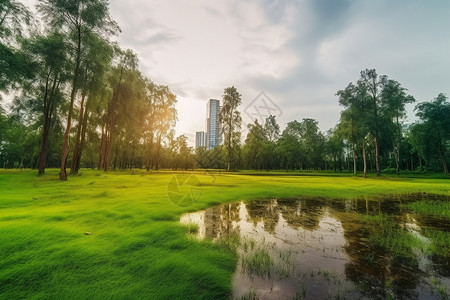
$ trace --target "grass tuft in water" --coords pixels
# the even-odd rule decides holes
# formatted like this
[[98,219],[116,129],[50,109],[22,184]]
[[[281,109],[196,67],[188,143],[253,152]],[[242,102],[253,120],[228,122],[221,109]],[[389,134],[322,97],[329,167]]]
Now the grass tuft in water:
[[251,289],[239,299],[244,300],[258,300],[259,298],[255,290]]
[[370,224],[373,231],[369,237],[369,242],[374,245],[386,249],[396,258],[414,258],[413,250],[417,249],[423,252],[427,251],[427,244],[403,228],[399,226],[397,222],[392,217],[385,214],[380,214],[378,215],[367,215],[361,216],[362,220]]
[[442,201],[438,201],[423,200],[405,204],[403,204],[403,207],[418,213],[424,214],[430,216],[441,218],[450,219],[450,202]]
[[272,269],[274,265],[274,262],[269,253],[266,249],[258,249],[249,256],[242,258],[242,266],[243,270],[249,274],[252,274],[260,276],[266,276],[270,277],[271,275]]

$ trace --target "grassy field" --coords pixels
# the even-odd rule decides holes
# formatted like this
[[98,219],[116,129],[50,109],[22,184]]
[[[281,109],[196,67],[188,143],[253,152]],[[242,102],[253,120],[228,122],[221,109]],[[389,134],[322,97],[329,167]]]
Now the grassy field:
[[[30,298],[35,299],[59,298],[70,299],[102,299],[113,298],[124,299],[145,298],[150,299],[227,298],[231,290],[231,280],[236,264],[236,252],[226,243],[216,243],[196,240],[185,234],[189,229],[178,224],[180,214],[205,208],[220,203],[261,198],[298,196],[302,195],[338,198],[349,198],[380,194],[403,194],[421,192],[450,195],[450,181],[446,179],[418,178],[366,178],[347,176],[300,176],[296,174],[280,176],[261,176],[267,172],[223,173],[193,172],[188,173],[128,171],[107,173],[83,170],[81,176],[71,176],[67,182],[58,181],[57,170],[49,170],[45,176],[39,178],[36,171],[0,171],[0,299]],[[173,189],[174,175],[179,179],[194,175],[197,186],[195,203],[180,202],[182,206],[175,206],[173,197],[167,197]],[[184,186],[180,193],[189,193]]]

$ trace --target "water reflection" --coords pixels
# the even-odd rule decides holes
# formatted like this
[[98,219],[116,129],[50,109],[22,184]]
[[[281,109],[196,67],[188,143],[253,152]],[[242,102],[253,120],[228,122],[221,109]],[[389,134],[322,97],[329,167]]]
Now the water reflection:
[[[233,282],[233,298],[256,296],[260,299],[285,299],[300,298],[315,299],[331,297],[357,298],[364,297],[384,299],[389,298],[439,298],[443,291],[450,292],[450,281],[448,272],[448,256],[429,256],[415,244],[407,251],[395,253],[382,243],[396,244],[395,238],[418,240],[418,245],[426,245],[432,242],[422,232],[429,229],[449,232],[445,221],[418,215],[404,210],[400,204],[405,202],[419,200],[424,197],[415,195],[408,198],[386,197],[375,200],[365,199],[349,200],[345,201],[313,198],[258,200],[246,204],[242,202],[213,207],[204,211],[183,215],[180,222],[198,224],[197,238],[217,239],[225,237],[234,232],[240,234],[241,244],[238,250],[239,260]],[[401,231],[401,236],[392,235]]]

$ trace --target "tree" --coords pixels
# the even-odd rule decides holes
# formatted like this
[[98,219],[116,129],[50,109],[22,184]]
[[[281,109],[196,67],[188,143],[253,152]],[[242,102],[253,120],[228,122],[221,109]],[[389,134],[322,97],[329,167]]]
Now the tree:
[[265,134],[263,127],[259,123],[256,118],[254,124],[249,124],[248,127],[249,131],[246,138],[243,150],[244,154],[244,160],[249,168],[257,169],[261,169],[263,165],[264,161],[264,145],[268,140]]
[[280,135],[280,128],[276,121],[276,117],[272,115],[270,115],[270,116],[266,118],[264,125],[264,130],[267,137],[269,141],[274,142],[276,142],[278,139]]
[[32,87],[29,91],[31,98],[24,97],[24,105],[30,114],[38,114],[42,119],[37,120],[42,128],[42,137],[39,157],[38,174],[43,176],[47,161],[50,132],[56,123],[58,118],[57,113],[64,97],[62,89],[68,78],[65,71],[67,68],[67,46],[62,35],[58,33],[54,32],[44,36],[36,36],[24,43],[24,48],[31,57],[31,59],[36,66],[37,71],[33,80]]
[[264,131],[266,139],[265,139],[261,150],[264,163],[266,170],[269,170],[277,166],[279,163],[276,153],[277,142],[280,137],[280,128],[276,120],[275,116],[271,115],[266,118],[264,125]]
[[13,0],[3,0],[0,4],[0,39],[4,40],[13,37],[17,37],[21,36],[25,26],[29,26],[31,19],[31,14],[27,7],[19,1]]
[[174,154],[173,169],[177,170],[178,167],[182,168],[186,170],[190,167],[194,166],[193,165],[192,150],[192,148],[187,145],[187,137],[184,135],[182,135],[177,137],[174,141],[172,148],[174,148],[172,150]]
[[91,34],[84,36],[87,40],[85,49],[86,57],[81,66],[80,82],[81,98],[79,109],[79,114],[71,165],[71,174],[77,174],[80,167],[81,159],[86,136],[87,124],[90,112],[93,108],[94,102],[106,94],[107,84],[107,74],[111,67],[111,63],[114,53],[114,49],[108,41],[95,34]]
[[80,86],[80,68],[84,58],[85,36],[94,33],[101,35],[114,34],[119,30],[115,22],[111,20],[108,10],[108,0],[78,0],[74,1],[68,0],[39,0],[37,7],[44,17],[50,27],[59,30],[64,31],[66,36],[71,43],[73,50],[72,61],[73,59],[72,86],[70,96],[70,102],[68,112],[66,129],[64,135],[64,147],[61,161],[60,176],[60,180],[67,180],[66,164],[69,152],[69,135],[71,127],[73,108],[75,99]]
[[320,164],[323,160],[324,146],[325,140],[323,135],[320,131],[318,126],[318,122],[314,119],[308,118],[304,118],[300,124],[301,128],[300,135],[303,154],[305,161],[306,165],[306,169],[318,169]]
[[159,168],[159,162],[162,140],[169,135],[176,124],[177,114],[175,106],[177,102],[176,94],[172,93],[168,86],[158,85],[150,81],[146,85],[146,90],[143,125],[143,130],[147,146],[146,147],[146,166],[148,171],[154,167]]
[[335,127],[337,128],[331,129],[327,132],[327,148],[328,152],[332,158],[333,160],[333,165],[334,171],[337,171],[337,166],[339,166],[339,171],[341,171],[341,159],[343,152],[344,146],[344,142],[342,134],[337,126]]
[[283,131],[278,141],[276,151],[280,157],[281,161],[281,167],[284,167],[286,170],[293,169],[300,166],[299,165],[301,154],[301,150],[300,135],[299,131],[301,127],[299,122],[294,120],[288,123],[286,127]]
[[367,173],[366,150],[366,137],[369,132],[368,122],[369,114],[369,98],[365,86],[361,81],[356,86],[351,83],[343,90],[338,91],[339,101],[340,105],[344,106],[345,110],[341,112],[341,118],[338,127],[343,136],[352,143],[353,163],[353,171],[355,175],[357,172],[357,161],[356,148],[359,141],[362,147],[363,167],[363,175],[365,178]]
[[30,79],[30,61],[27,60],[27,56],[21,51],[17,49],[17,40],[22,37],[22,34],[26,27],[30,25],[31,21],[31,14],[26,6],[20,2],[15,0],[2,0],[0,3],[0,91],[6,91],[8,87],[20,82],[23,78]]
[[446,158],[446,148],[450,139],[450,104],[447,100],[449,99],[444,94],[440,93],[432,102],[423,102],[418,104],[415,109],[417,111],[416,115],[420,118],[423,123],[422,129],[427,133],[424,135],[432,138],[432,144],[439,153],[439,154],[445,174],[448,175],[448,170]]
[[380,176],[380,172],[379,153],[381,116],[380,117],[381,95],[384,86],[388,76],[382,75],[378,75],[375,69],[367,69],[361,72],[361,76],[360,81],[365,87],[369,95],[371,102],[371,114],[369,120],[369,129],[371,133],[374,138],[375,146],[375,154],[376,168],[377,176]]
[[381,98],[382,99],[381,103],[384,115],[388,116],[391,120],[393,119],[396,127],[395,132],[394,149],[396,164],[396,170],[397,176],[400,172],[400,148],[402,136],[401,127],[401,119],[405,117],[406,113],[405,105],[408,103],[412,103],[416,100],[411,96],[406,94],[406,89],[402,87],[400,83],[394,80],[388,79],[382,91]]
[[130,50],[121,53],[119,65],[114,67],[110,74],[110,87],[112,90],[112,94],[107,94],[108,100],[103,109],[103,122],[101,130],[102,134],[99,158],[99,167],[107,172],[110,166],[112,151],[114,146],[114,153],[113,166],[115,169],[121,145],[125,146],[135,134],[129,134],[137,127],[137,122],[139,119],[141,106],[145,93],[145,80],[137,69],[138,63],[137,56]]
[[240,132],[242,120],[238,107],[241,103],[241,95],[234,86],[226,88],[224,91],[222,107],[220,113],[221,132],[224,136],[224,146],[226,150],[227,156],[227,170],[230,170],[230,166],[232,161],[233,150],[237,148],[240,143]]

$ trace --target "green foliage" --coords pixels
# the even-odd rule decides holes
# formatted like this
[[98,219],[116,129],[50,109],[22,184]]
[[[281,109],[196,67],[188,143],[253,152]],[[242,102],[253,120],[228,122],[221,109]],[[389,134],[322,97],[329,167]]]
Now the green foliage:
[[242,101],[241,99],[241,95],[234,86],[223,89],[225,90],[222,99],[222,105],[220,113],[221,133],[224,137],[223,145],[226,151],[227,157],[227,170],[230,170],[232,162],[236,162],[236,153],[239,149],[241,134],[240,132],[242,119],[238,108]]
[[434,157],[436,157],[441,160],[441,164],[445,173],[448,174],[447,159],[447,154],[450,150],[450,104],[447,97],[443,94],[439,94],[433,101],[420,103],[416,107],[417,112],[416,115],[421,118],[421,122],[415,124],[411,127],[409,140],[412,144],[414,148],[427,162],[428,165]]

